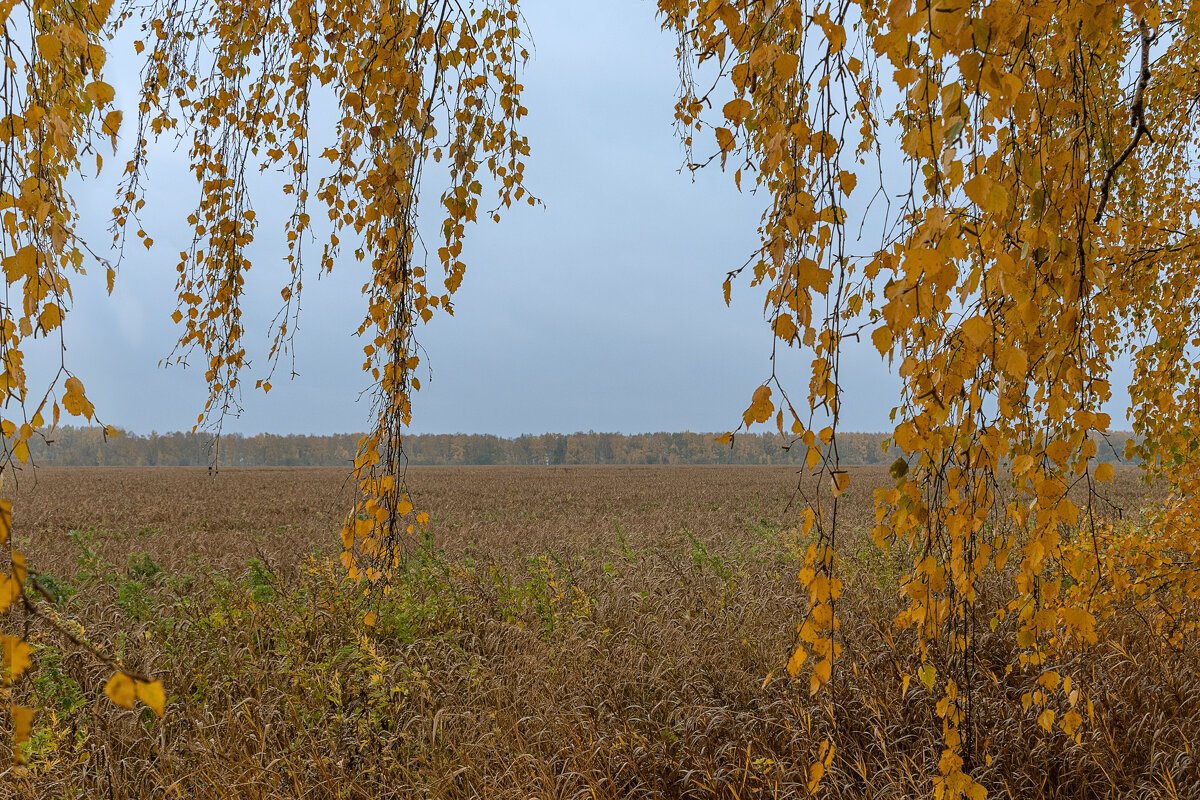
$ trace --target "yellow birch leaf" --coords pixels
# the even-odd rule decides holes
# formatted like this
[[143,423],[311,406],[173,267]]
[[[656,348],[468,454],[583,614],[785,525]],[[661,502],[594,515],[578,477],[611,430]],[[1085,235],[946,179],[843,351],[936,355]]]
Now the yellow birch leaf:
[[815,795],[825,774],[825,765],[818,761],[813,763],[810,767],[808,789],[811,794]]
[[967,196],[980,208],[991,213],[1002,213],[1008,209],[1009,197],[1007,190],[997,181],[989,175],[981,174],[975,176],[964,185]]
[[775,410],[771,398],[772,390],[767,386],[760,386],[753,392],[752,403],[745,415],[747,424],[754,422],[762,423],[767,421]]
[[893,335],[891,331],[886,325],[873,331],[871,338],[873,343],[882,356],[889,353],[891,349],[893,341]]
[[783,313],[775,321],[773,326],[777,337],[787,342],[791,342],[798,334],[798,328],[791,314]]
[[740,125],[744,120],[752,112],[752,106],[750,102],[744,99],[739,98],[728,102],[724,105],[723,110],[724,116],[728,119],[735,125]]
[[796,53],[784,52],[775,59],[773,66],[774,72],[777,78],[784,80],[790,80],[796,76],[799,64],[799,57]]
[[16,583],[18,591],[23,587],[27,577],[26,558],[22,552],[15,550],[11,550],[10,557],[12,568],[12,579]]
[[0,643],[2,647],[4,662],[3,685],[10,685],[16,682],[31,664],[31,649],[29,645],[17,636],[3,635],[0,639]]
[[1013,459],[1012,464],[1012,472],[1015,478],[1019,478],[1025,476],[1033,467],[1035,463],[1034,457],[1028,454],[1022,454]]
[[123,117],[123,112],[119,110],[115,110],[108,113],[105,117],[102,128],[103,132],[111,137],[115,140],[119,132]]
[[843,26],[835,24],[831,24],[825,31],[829,45],[829,52],[832,54],[837,54],[844,48],[846,41],[846,34]]
[[103,691],[115,705],[129,709],[134,708],[136,696],[136,689],[133,679],[121,672],[113,673]]
[[794,677],[798,674],[807,658],[807,653],[804,647],[801,646],[796,648],[789,660],[786,667],[791,676]]
[[1114,477],[1114,466],[1110,463],[1100,463],[1095,470],[1095,480],[1102,482],[1111,482]]
[[115,91],[112,86],[102,81],[93,81],[86,86],[85,91],[86,95],[98,105],[102,106],[111,102],[115,95]]
[[377,620],[377,616],[376,612],[372,611],[366,614],[363,619],[363,624],[370,627],[375,627]]
[[832,671],[832,660],[828,657],[822,659],[814,664],[812,680],[811,693],[814,694],[831,679]]
[[977,316],[973,316],[963,321],[960,327],[965,337],[977,348],[982,348],[993,339],[993,330],[991,325],[984,318]]
[[10,536],[12,524],[12,507],[11,500],[4,498],[0,498],[0,545],[7,543]]
[[54,330],[60,326],[63,318],[62,310],[56,304],[50,303],[43,308],[38,317],[38,321],[43,330],[47,332]]
[[48,60],[56,58],[63,49],[62,44],[57,37],[49,33],[38,34],[36,38],[37,47],[40,54]]
[[135,694],[146,706],[150,708],[160,717],[164,717],[165,707],[165,693],[161,681],[156,680],[147,682],[138,680],[135,683]]
[[10,707],[10,713],[12,717],[14,725],[14,737],[15,743],[21,744],[29,740],[32,729],[32,722],[35,713],[33,708],[13,704]]
[[927,690],[932,690],[936,677],[936,668],[931,664],[927,663],[922,665],[918,671],[918,677]]
[[843,171],[839,175],[839,180],[842,192],[847,195],[851,194],[857,183],[857,177],[853,172]]

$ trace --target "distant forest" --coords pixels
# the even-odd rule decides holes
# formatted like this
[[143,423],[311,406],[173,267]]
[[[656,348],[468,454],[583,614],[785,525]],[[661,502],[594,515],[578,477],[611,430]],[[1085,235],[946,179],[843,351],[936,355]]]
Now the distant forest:
[[[650,434],[587,433],[527,435],[511,438],[473,434],[407,435],[403,443],[411,465],[801,465],[807,453],[803,444],[788,448],[789,440],[774,434],[739,434],[732,445],[715,443],[715,433],[654,433]],[[141,435],[129,432],[105,440],[100,427],[65,427],[56,429],[49,442],[32,442],[31,455],[36,464],[47,466],[209,466],[214,452],[213,436],[202,433],[173,433]],[[224,434],[220,441],[218,466],[350,466],[360,434],[339,434],[320,436],[262,434],[251,436]],[[891,464],[897,454],[883,452],[884,433],[842,433],[838,435],[839,462],[848,466]],[[1098,459],[1118,463],[1129,433],[1115,433],[1098,442]]]

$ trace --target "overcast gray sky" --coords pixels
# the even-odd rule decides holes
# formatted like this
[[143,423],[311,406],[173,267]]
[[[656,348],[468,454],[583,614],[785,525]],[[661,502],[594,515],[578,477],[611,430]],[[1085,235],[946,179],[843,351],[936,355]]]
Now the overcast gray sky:
[[[660,32],[652,1],[612,0],[601,4],[529,0],[522,3],[537,49],[524,78],[532,154],[526,183],[547,207],[514,209],[500,224],[482,223],[468,233],[466,278],[456,298],[455,318],[440,314],[419,333],[434,374],[414,400],[413,432],[490,433],[509,436],[527,432],[702,430],[736,429],[754,387],[770,374],[771,337],[762,317],[762,294],[746,284],[735,286],[732,309],[722,302],[721,279],[753,251],[762,198],[736,193],[729,177],[715,170],[693,178],[678,171],[684,157],[671,123],[677,83],[671,37]],[[150,172],[151,202],[144,222],[158,245],[151,251],[131,248],[112,298],[104,297],[102,269],[76,282],[76,308],[67,320],[68,362],[84,382],[103,421],[143,433],[191,428],[205,398],[201,370],[159,369],[178,333],[171,321],[175,257],[191,236],[184,219],[194,203],[181,156],[159,146]],[[360,369],[363,343],[351,335],[362,313],[363,267],[347,256],[330,277],[307,279],[297,344],[297,379],[277,381],[269,396],[246,390],[244,413],[225,428],[246,433],[328,433],[366,429],[369,407],[356,399],[367,381]],[[856,349],[843,366],[845,430],[885,430],[898,386],[872,351]],[[281,249],[265,223],[254,253],[245,308],[250,353],[264,363],[267,325],[277,305],[283,272]],[[111,204],[112,170],[79,194],[98,242]],[[277,218],[291,204],[267,191],[254,198],[261,219]],[[114,73],[109,76],[127,106],[135,94],[135,75]],[[804,388],[799,357],[785,364]],[[429,180],[425,187],[434,197],[441,187]],[[428,217],[424,228],[435,231],[438,220]]]

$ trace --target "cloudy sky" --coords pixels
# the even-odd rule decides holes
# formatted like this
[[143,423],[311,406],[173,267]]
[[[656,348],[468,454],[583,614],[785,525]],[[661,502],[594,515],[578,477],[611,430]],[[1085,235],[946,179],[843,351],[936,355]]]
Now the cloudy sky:
[[[725,174],[680,174],[683,154],[671,124],[677,82],[671,37],[660,32],[652,1],[612,0],[603,4],[526,0],[523,5],[537,49],[525,75],[528,134],[533,150],[526,183],[547,206],[515,209],[499,225],[484,222],[471,231],[465,255],[469,268],[451,319],[440,314],[419,334],[434,373],[414,401],[414,432],[523,433],[735,429],[754,387],[770,374],[771,337],[762,319],[762,294],[745,284],[735,288],[732,309],[722,302],[721,279],[752,252],[762,198],[737,193]],[[181,155],[159,146],[150,174],[151,203],[144,222],[158,245],[126,257],[113,298],[104,297],[101,268],[76,283],[76,307],[67,322],[68,362],[84,382],[104,422],[142,433],[190,428],[205,398],[201,371],[159,367],[178,335],[168,316],[174,308],[174,257],[191,236],[183,221],[194,203]],[[243,433],[324,433],[363,430],[367,425],[368,403],[356,401],[367,380],[360,371],[363,343],[351,336],[362,312],[363,267],[346,257],[331,276],[306,281],[294,380],[277,380],[269,396],[246,391],[243,414],[225,427]],[[844,366],[845,430],[884,430],[898,385],[873,352],[858,349]],[[247,326],[251,356],[264,363],[267,325],[277,306],[284,262],[264,224],[248,281]],[[97,242],[102,240],[113,187],[102,178],[78,193]],[[261,219],[269,220],[290,205],[266,186],[254,199]],[[109,77],[126,103],[135,95],[136,75],[111,61]],[[802,383],[799,358],[783,364]]]

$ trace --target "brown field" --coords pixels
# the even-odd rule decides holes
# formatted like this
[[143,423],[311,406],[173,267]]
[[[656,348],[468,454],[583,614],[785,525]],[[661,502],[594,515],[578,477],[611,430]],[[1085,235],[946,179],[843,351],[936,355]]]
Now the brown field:
[[[888,479],[882,470],[857,470],[842,514],[841,544],[850,598],[843,602],[845,653],[830,694],[810,699],[806,682],[781,678],[802,606],[798,582],[794,467],[412,468],[408,477],[419,507],[431,512],[432,551],[416,545],[411,566],[368,630],[361,591],[342,579],[336,532],[352,493],[338,469],[229,469],[211,478],[204,469],[58,469],[23,478],[14,494],[14,534],[67,620],[79,622],[89,641],[166,683],[167,717],[115,708],[100,693],[108,674],[92,657],[33,620],[34,668],[20,690],[24,703],[40,707],[26,766],[0,774],[0,796],[139,798],[804,797],[814,750],[835,724],[839,748],[822,791],[835,798],[929,796],[940,753],[941,727],[919,682],[902,691],[901,675],[917,665],[912,637],[892,631],[902,562],[869,546],[870,487]],[[1016,645],[1005,623],[982,635],[976,776],[997,798],[1200,796],[1200,768],[1193,744],[1200,733],[1200,657],[1159,648],[1133,619],[1118,621],[1072,668],[1096,706],[1081,743],[1042,731],[1018,700],[1035,676],[1003,673]],[[1113,506],[1136,520],[1146,494],[1131,472],[1119,472]]]

